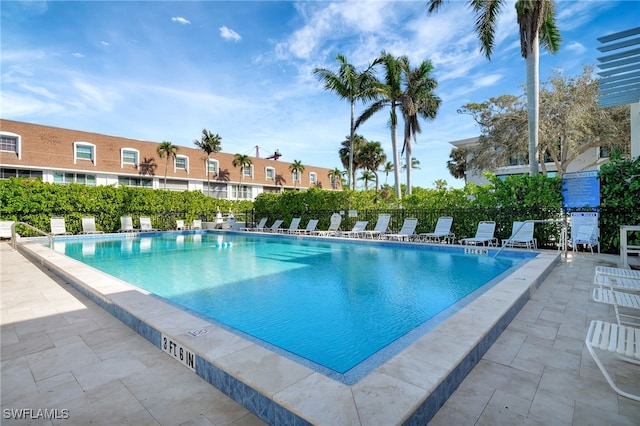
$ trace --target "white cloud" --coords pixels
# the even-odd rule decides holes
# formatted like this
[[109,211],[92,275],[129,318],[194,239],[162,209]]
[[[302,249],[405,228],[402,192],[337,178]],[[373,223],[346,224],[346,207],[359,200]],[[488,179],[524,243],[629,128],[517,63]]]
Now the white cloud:
[[587,49],[583,44],[574,41],[564,46],[564,49],[576,53],[581,54],[587,51]]
[[76,57],[77,58],[83,58],[86,56],[83,54],[78,52],[74,52],[73,54],[72,52],[72,56]]
[[177,22],[181,24],[186,25],[191,24],[191,22],[185,18],[183,17],[173,17],[171,18],[172,22]]
[[241,36],[236,32],[229,28],[225,26],[223,26],[219,28],[219,29],[221,37],[225,39],[226,40],[235,41],[239,41],[241,40]]
[[105,46],[109,46],[110,45],[109,43],[105,41],[101,41],[101,45]]

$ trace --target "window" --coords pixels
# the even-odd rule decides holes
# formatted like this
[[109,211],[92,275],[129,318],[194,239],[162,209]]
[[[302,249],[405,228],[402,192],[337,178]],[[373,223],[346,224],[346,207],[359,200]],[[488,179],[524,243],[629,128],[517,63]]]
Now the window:
[[227,185],[218,183],[211,182],[209,187],[209,191],[206,190],[206,181],[204,187],[205,191],[204,193],[210,197],[226,199],[227,197]]
[[188,157],[179,155],[175,157],[175,170],[184,170],[188,172]]
[[121,168],[125,165],[133,165],[137,166],[139,163],[139,151],[131,148],[123,148],[121,151]]
[[81,184],[89,186],[96,186],[96,179],[95,175],[70,173],[54,172],[54,183],[66,185],[66,184],[75,183]]
[[90,143],[84,142],[74,142],[74,164],[76,164],[78,160],[87,160],[91,161],[95,166],[96,160],[96,154],[95,145]]
[[313,172],[312,171],[309,175],[310,180],[310,184],[313,185],[317,185],[317,173]]
[[275,180],[275,169],[272,167],[267,167],[265,170],[265,176],[266,180]]
[[20,136],[16,134],[7,132],[0,132],[0,151],[9,152],[17,154],[18,159],[21,159],[21,151]]
[[232,198],[237,199],[251,199],[252,197],[252,193],[250,187],[242,185],[232,185]]
[[301,176],[300,172],[296,171],[292,173],[292,176],[293,182],[297,182],[300,183],[301,181]]
[[246,177],[253,177],[253,165],[249,165],[251,166],[244,166],[243,169],[243,176]]
[[147,188],[152,188],[152,180],[143,178],[136,178],[124,176],[118,176],[118,182],[120,186],[142,187]]
[[217,174],[219,169],[218,170],[219,166],[218,160],[210,159],[209,159],[207,163],[207,172],[210,173]]
[[609,146],[600,146],[599,149],[599,158],[609,158],[611,154],[611,147]]
[[0,179],[7,179],[11,177],[37,178],[42,179],[43,175],[43,171],[30,170],[14,169],[10,169],[0,168]]

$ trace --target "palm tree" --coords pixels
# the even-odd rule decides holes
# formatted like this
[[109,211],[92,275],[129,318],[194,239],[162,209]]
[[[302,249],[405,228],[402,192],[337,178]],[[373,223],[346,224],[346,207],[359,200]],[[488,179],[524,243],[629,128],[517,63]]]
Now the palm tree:
[[244,154],[236,153],[234,157],[232,164],[234,167],[240,167],[241,179],[241,185],[240,185],[242,188],[242,184],[244,175],[244,169],[247,167],[251,167],[252,163],[252,162],[249,156]]
[[368,189],[368,183],[376,178],[373,172],[369,170],[363,170],[359,179],[363,181],[364,183],[364,190],[367,191]]
[[[421,170],[420,163],[420,162],[417,158],[413,157],[412,156],[410,160],[411,164],[411,169],[416,170]],[[402,164],[402,169],[406,171],[407,167],[405,163]]]
[[166,189],[166,185],[168,166],[169,161],[171,158],[175,158],[179,148],[175,145],[168,141],[163,141],[157,148],[157,152],[160,158],[166,158],[165,170],[164,181],[164,189]]
[[394,171],[394,164],[391,162],[389,161],[385,163],[383,167],[382,172],[385,173],[385,181],[384,185],[387,185],[388,175]]
[[344,173],[343,171],[342,171],[337,167],[332,170],[329,171],[328,176],[331,182],[332,186],[334,190],[338,188],[339,187],[337,186],[342,184],[342,180]]
[[[402,102],[401,109],[405,123],[404,140],[403,150],[406,154],[406,163],[408,164],[413,160],[411,140],[416,141],[416,134],[421,132],[421,128],[419,118],[427,120],[433,120],[436,116],[442,100],[433,93],[438,83],[430,76],[433,69],[431,61],[423,61],[417,68],[411,69],[408,60],[401,62],[404,66],[403,70],[405,87]],[[413,167],[406,168],[407,178],[406,195],[410,195],[412,191],[411,178],[411,171]]]
[[[519,28],[521,47],[521,55],[526,59],[528,116],[529,130],[529,155],[530,175],[538,174],[538,161],[537,157],[538,141],[539,93],[539,42],[548,52],[555,53],[559,50],[561,40],[559,30],[555,21],[555,2],[551,0],[517,0],[515,4]],[[506,0],[469,0],[468,2],[475,14],[476,19],[475,29],[481,43],[481,50],[490,60],[494,45],[494,36],[501,7]],[[432,13],[436,11],[442,6],[443,0],[428,0],[429,7],[427,12]]]
[[207,193],[209,196],[210,190],[210,178],[209,161],[211,153],[217,153],[221,151],[221,138],[218,134],[214,134],[206,129],[202,130],[201,140],[194,140],[194,144],[204,151],[207,156],[206,164],[207,182]]
[[[350,127],[350,135],[349,139],[353,144],[356,127],[354,123],[355,105],[355,101],[370,101],[375,95],[374,86],[376,81],[374,71],[375,61],[371,64],[362,72],[358,71],[353,65],[348,63],[346,58],[340,54],[335,57],[340,64],[338,74],[326,68],[316,68],[313,73],[320,81],[324,82],[325,89],[332,91],[339,95],[343,99],[347,99],[350,103],[351,112]],[[348,185],[350,189],[355,189],[355,183],[352,179],[355,175],[353,168],[353,155],[355,151],[352,144],[349,151],[349,160],[347,169],[349,173]]]
[[290,164],[289,169],[295,177],[294,182],[294,189],[296,185],[296,182],[300,183],[301,179],[301,175],[304,171],[305,167],[300,160],[292,160],[294,161]]
[[[351,175],[347,182],[355,182],[356,178],[357,170],[362,167],[358,154],[359,150],[368,142],[362,135],[354,134],[352,138],[348,136],[342,143],[339,152],[339,156],[343,166],[347,171],[351,170]],[[351,163],[351,168],[349,167]]]
[[379,186],[379,181],[378,170],[381,165],[385,163],[387,158],[382,147],[380,142],[372,141],[365,144],[358,153],[358,157],[366,169],[372,172],[375,176],[375,180],[376,184],[375,188],[377,193]]
[[406,57],[396,58],[392,55],[383,51],[377,61],[382,64],[385,70],[385,83],[378,82],[377,89],[377,100],[367,108],[356,121],[355,125],[356,129],[374,114],[387,106],[390,106],[390,123],[393,154],[395,189],[395,194],[398,199],[401,199],[400,172],[397,143],[397,119],[396,108],[401,106],[403,94],[402,87],[402,77],[403,61],[409,61]]
[[467,151],[463,149],[459,148],[453,148],[450,154],[450,160],[447,161],[447,167],[450,173],[454,178],[459,179],[464,178],[466,183],[466,165]]

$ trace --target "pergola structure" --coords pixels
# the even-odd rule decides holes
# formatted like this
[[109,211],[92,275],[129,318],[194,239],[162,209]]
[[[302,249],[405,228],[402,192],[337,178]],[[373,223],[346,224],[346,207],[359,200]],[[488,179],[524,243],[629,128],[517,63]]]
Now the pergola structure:
[[608,55],[597,58],[600,78],[599,91],[599,104],[601,108],[629,104],[631,109],[631,157],[640,157],[640,26],[631,29],[601,37],[597,39],[602,45],[597,50]]

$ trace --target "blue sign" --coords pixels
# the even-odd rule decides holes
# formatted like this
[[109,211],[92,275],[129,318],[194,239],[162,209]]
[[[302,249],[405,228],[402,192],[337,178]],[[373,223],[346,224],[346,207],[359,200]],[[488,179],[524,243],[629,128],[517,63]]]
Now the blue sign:
[[586,208],[584,207],[596,208],[600,206],[600,183],[597,170],[587,171],[568,173],[564,173],[562,179],[562,186],[563,206],[566,208]]

